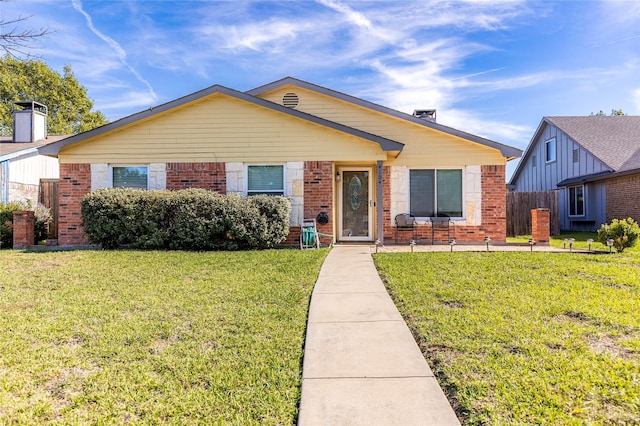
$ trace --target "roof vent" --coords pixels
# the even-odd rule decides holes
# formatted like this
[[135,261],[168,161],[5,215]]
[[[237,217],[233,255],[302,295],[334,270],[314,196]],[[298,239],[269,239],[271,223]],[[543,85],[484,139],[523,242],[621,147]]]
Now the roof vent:
[[47,106],[33,101],[26,102],[14,102],[12,115],[13,119],[13,142],[22,143],[43,140],[47,138]]
[[283,105],[286,107],[290,108],[294,108],[298,106],[299,102],[299,98],[297,94],[296,93],[288,92],[290,93],[286,93],[283,97]]
[[419,110],[414,110],[413,115],[413,116],[430,121],[435,122],[436,120],[436,109],[417,109]]

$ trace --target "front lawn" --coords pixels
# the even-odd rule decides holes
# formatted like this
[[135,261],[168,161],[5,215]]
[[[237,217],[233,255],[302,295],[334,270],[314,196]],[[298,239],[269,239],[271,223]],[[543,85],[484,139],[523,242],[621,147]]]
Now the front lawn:
[[388,253],[375,255],[375,262],[386,284],[458,414],[468,424],[638,424],[640,420],[640,258],[636,250],[619,254],[578,254],[564,253],[494,252],[488,253]]
[[312,288],[327,251],[272,250],[255,252],[207,252],[80,251],[32,253],[16,251],[0,251],[0,423],[37,424],[49,423],[64,424],[292,424],[296,421],[300,392],[302,356],[308,306]]

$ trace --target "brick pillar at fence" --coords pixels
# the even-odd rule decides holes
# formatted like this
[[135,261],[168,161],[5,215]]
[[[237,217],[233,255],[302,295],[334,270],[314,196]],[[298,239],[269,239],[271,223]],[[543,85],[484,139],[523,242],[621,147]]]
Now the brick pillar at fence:
[[550,239],[550,210],[545,208],[540,208],[531,210],[532,237],[536,243],[549,243]]
[[13,248],[25,248],[33,246],[35,243],[35,217],[33,211],[13,211]]

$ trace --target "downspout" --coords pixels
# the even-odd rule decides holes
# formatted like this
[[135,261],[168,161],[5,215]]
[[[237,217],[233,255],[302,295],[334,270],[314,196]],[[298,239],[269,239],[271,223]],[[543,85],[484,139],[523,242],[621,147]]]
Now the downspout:
[[378,159],[377,164],[377,169],[376,174],[377,178],[376,191],[376,220],[377,228],[376,239],[379,240],[382,245],[384,245],[384,229],[383,208],[384,204],[383,197],[383,161]]
[[9,202],[9,159],[4,161],[0,162],[0,201],[5,204]]

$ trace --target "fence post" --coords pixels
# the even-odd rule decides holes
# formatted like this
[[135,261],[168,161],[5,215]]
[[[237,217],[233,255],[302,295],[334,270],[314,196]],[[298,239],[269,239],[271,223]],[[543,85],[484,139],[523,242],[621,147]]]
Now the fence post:
[[32,247],[35,243],[35,216],[34,211],[23,211],[17,210],[13,212],[13,249]]
[[550,212],[548,208],[544,208],[531,209],[532,237],[537,244],[544,243],[549,243],[550,239]]

